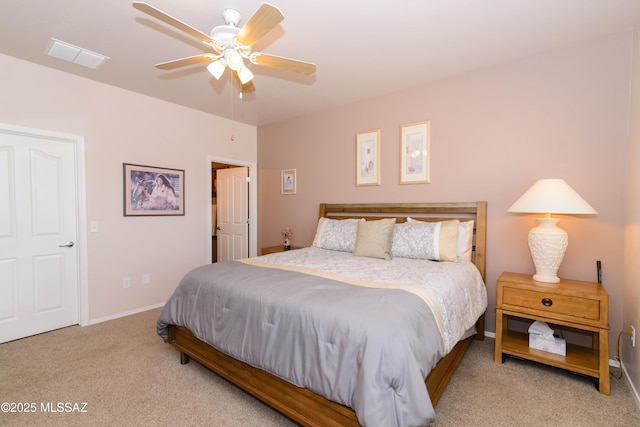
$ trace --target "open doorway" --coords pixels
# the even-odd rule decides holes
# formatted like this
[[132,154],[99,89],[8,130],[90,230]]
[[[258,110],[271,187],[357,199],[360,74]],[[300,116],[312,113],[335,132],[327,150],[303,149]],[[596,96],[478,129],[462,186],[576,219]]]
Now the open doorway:
[[212,241],[211,248],[212,253],[211,260],[212,264],[218,262],[218,231],[219,231],[217,210],[218,204],[218,193],[217,189],[218,181],[218,170],[224,169],[235,168],[237,165],[213,161],[211,164],[211,207],[212,229],[211,237]]
[[217,223],[217,171],[220,169],[226,169],[234,166],[225,163],[211,162],[211,216],[212,220],[211,233],[211,254],[212,252],[211,260],[212,264],[218,262],[217,240],[218,236],[217,229],[218,228]]
[[[257,184],[255,178],[255,164],[233,161],[227,159],[209,158],[211,173],[211,251],[210,258],[212,263],[255,256],[257,252],[257,223],[252,219],[257,218],[256,208],[257,204]],[[238,191],[238,187],[243,187],[242,191]]]

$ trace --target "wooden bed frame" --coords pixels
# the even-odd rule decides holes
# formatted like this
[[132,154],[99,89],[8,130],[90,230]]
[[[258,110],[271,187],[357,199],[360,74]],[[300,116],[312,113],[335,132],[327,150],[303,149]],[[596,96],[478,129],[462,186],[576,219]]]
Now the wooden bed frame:
[[[331,401],[303,388],[298,387],[269,373],[228,356],[195,337],[189,330],[184,327],[169,325],[169,342],[181,352],[181,363],[187,363],[192,358],[219,375],[303,426],[359,426],[354,410]],[[458,219],[462,221],[475,220],[472,260],[479,270],[484,280],[486,259],[486,224],[487,202],[459,203],[345,204],[320,204],[320,216],[334,219],[355,218],[364,218],[368,220],[395,217],[397,222],[404,222],[408,216],[427,221],[435,221],[447,219]],[[434,407],[438,402],[470,343],[471,337],[458,343],[451,352],[442,359],[424,380]],[[478,321],[476,339],[484,340],[484,314]]]

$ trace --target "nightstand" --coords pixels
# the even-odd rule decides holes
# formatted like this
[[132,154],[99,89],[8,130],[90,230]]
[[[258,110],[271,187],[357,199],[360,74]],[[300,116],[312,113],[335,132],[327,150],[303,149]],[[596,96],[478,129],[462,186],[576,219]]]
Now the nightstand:
[[[597,379],[597,386],[601,394],[610,395],[608,339],[609,326],[608,321],[608,295],[600,283],[564,279],[555,284],[534,281],[531,275],[504,272],[497,281],[495,359],[495,363],[499,364],[503,363],[505,354],[561,368]],[[547,323],[589,332],[593,335],[591,347],[568,343],[565,356],[530,348],[527,333],[510,330],[508,326],[509,318],[527,321],[542,321]]]
[[[261,248],[261,255],[265,255],[280,252],[284,252],[284,246],[282,245],[276,245],[278,246],[265,247]],[[290,250],[301,249],[301,247],[295,246],[291,246]]]

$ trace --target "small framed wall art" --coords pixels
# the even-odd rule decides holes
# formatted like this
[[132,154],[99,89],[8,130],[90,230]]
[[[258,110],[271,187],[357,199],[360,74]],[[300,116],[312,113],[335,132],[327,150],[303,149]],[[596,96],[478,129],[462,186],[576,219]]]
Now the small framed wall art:
[[356,186],[361,186],[380,185],[380,157],[381,129],[374,130],[356,134]]
[[400,138],[401,151],[400,180],[400,184],[430,183],[430,160],[431,156],[430,149],[430,121],[424,121],[424,122],[402,125]]
[[287,170],[281,170],[281,194],[296,194],[296,169],[291,169]]
[[172,216],[185,215],[184,195],[185,187],[184,178],[185,174],[184,170],[164,168],[123,163],[124,201],[124,216]]

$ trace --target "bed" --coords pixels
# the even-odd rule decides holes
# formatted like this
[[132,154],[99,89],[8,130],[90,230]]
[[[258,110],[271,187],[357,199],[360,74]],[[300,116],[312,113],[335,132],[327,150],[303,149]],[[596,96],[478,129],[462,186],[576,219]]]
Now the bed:
[[[243,260],[199,267],[186,275],[158,318],[158,334],[180,351],[182,364],[192,358],[298,423],[305,426],[408,425],[426,425],[434,420],[433,410],[473,338],[483,339],[486,292],[484,285],[486,250],[486,202],[463,203],[343,204],[320,204],[317,234],[312,247]],[[441,304],[454,286],[444,283],[428,292],[413,284],[414,277],[425,277],[421,268],[435,269],[435,281],[458,277],[463,269],[471,274],[478,296],[461,304]],[[411,242],[416,230],[427,230],[429,243],[427,256],[413,257],[414,252],[426,249],[403,245],[403,232]],[[348,238],[335,239],[335,230],[342,236],[353,234],[355,226],[355,247],[341,247]],[[210,297],[203,293],[213,275],[219,283]],[[468,235],[468,252],[461,256],[460,237]],[[391,226],[393,238],[379,239],[380,230],[387,237]],[[206,307],[216,307],[212,315],[204,314]],[[435,258],[441,262],[426,261],[412,258]],[[455,320],[459,316],[465,317],[464,325]],[[270,340],[271,334],[275,337],[288,343]],[[375,375],[366,374],[368,368],[375,370]],[[354,273],[345,266],[357,266]],[[461,292],[467,299],[470,290]],[[291,286],[302,291],[291,292]],[[248,345],[255,342],[255,350]]]

